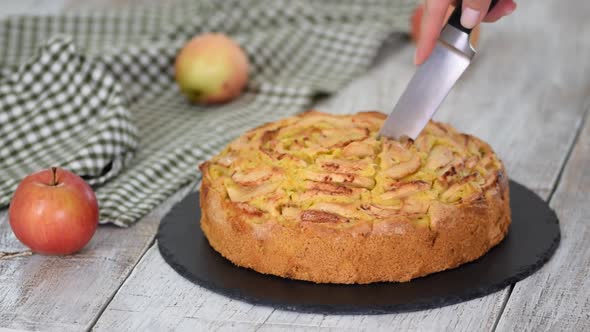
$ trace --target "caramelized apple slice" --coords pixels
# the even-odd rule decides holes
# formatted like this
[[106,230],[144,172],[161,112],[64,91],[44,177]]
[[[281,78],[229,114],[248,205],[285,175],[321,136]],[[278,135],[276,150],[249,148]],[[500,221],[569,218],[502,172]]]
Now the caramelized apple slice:
[[315,210],[307,210],[302,212],[300,218],[302,222],[319,223],[344,223],[348,222],[348,219],[335,214],[323,211]]
[[279,186],[282,181],[276,181],[272,182],[267,182],[258,186],[252,187],[243,187],[233,183],[226,183],[226,189],[231,201],[234,202],[247,202],[257,197],[269,194],[276,190]]
[[412,181],[414,182],[403,183],[399,183],[392,186],[392,189],[386,192],[380,196],[381,201],[382,200],[401,199],[412,195],[421,192],[425,191],[430,189],[431,185],[430,183],[423,181]]
[[308,181],[305,186],[309,191],[313,191],[336,195],[349,195],[353,193],[353,188],[351,188],[337,184],[317,182]]
[[442,167],[446,166],[453,161],[453,152],[448,147],[441,145],[436,145],[431,151],[426,164],[427,168],[435,170]]
[[316,159],[316,164],[320,166],[324,170],[330,172],[350,174],[358,174],[363,171],[371,171],[372,161],[367,159],[351,160],[336,159],[329,157],[321,156]]
[[384,170],[383,173],[386,177],[394,179],[400,179],[404,177],[412,174],[416,172],[420,168],[421,164],[421,160],[418,155],[414,155],[411,159],[405,162],[402,162],[389,168]]
[[401,208],[401,206],[383,206],[375,204],[371,204],[367,205],[362,205],[361,209],[373,217],[381,219],[387,218],[395,216],[398,216]]
[[[452,203],[460,201],[463,202],[467,202],[472,200],[480,196],[481,192],[481,188],[479,186],[475,186],[473,182],[474,178],[468,181],[463,180],[453,185],[439,196],[442,202],[448,203]],[[472,178],[470,176],[464,179]]]
[[501,171],[497,171],[499,172],[492,172],[485,177],[484,182],[481,187],[484,190],[492,186],[498,182],[499,178],[501,178]]
[[320,146],[325,147],[333,148],[340,147],[344,147],[349,144],[353,142],[361,141],[369,137],[369,130],[366,128],[348,128],[344,129],[326,129],[322,130],[322,139],[318,142]]
[[263,211],[247,203],[236,203],[236,207],[241,210],[242,213],[252,216],[261,216],[265,213]]
[[316,210],[327,212],[335,214],[342,216],[346,216],[350,218],[354,218],[358,217],[359,212],[355,204],[343,203],[344,204],[325,202],[318,202],[311,206],[311,209]]
[[410,150],[407,143],[400,142],[388,139],[383,140],[383,149],[381,154],[382,160],[382,168],[388,168],[396,163],[405,162],[411,159],[415,155]]
[[301,202],[313,202],[317,201],[340,202],[355,202],[361,199],[362,192],[367,192],[365,188],[349,187],[344,185],[331,183],[323,183],[310,181],[306,181],[305,188],[306,190],[299,194],[293,195],[293,200]]
[[342,151],[342,155],[346,157],[355,157],[360,158],[371,157],[375,156],[375,148],[377,141],[373,139],[366,139],[368,140],[358,141],[352,142],[344,147],[343,147]]
[[235,160],[236,160],[237,156],[230,152],[226,154],[221,156],[217,159],[214,162],[226,168],[231,166]]
[[280,175],[278,172],[273,172],[272,168],[262,166],[254,169],[236,171],[231,177],[234,182],[242,186],[250,187],[254,186],[258,186],[269,180],[270,178],[274,176],[276,177]]
[[317,182],[332,183],[344,184],[348,186],[352,186],[361,187],[365,188],[370,189],[375,185],[374,180],[370,177],[365,177],[354,174],[333,173],[323,172],[316,172],[308,170],[303,170],[302,175],[304,179],[313,181]]

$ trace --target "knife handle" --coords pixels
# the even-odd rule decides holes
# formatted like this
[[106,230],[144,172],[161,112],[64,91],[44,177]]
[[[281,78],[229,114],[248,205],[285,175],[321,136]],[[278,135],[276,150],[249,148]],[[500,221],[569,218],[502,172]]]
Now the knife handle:
[[[460,20],[462,13],[462,1],[460,0],[457,3],[456,7],[448,21],[448,24],[468,34],[470,34],[472,30],[473,29],[468,29],[462,26],[460,22]],[[498,0],[492,0],[489,7],[488,12],[491,11],[498,2]]]

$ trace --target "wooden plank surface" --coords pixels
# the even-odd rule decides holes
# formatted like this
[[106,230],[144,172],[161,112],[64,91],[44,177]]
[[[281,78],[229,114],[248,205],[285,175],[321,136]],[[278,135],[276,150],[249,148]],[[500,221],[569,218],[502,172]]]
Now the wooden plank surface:
[[[303,329],[310,330],[329,328],[339,329],[402,330],[491,330],[498,319],[508,296],[507,290],[479,299],[439,309],[398,315],[364,316],[343,316],[304,314],[275,310],[228,299],[187,282],[166,265],[154,245],[150,248],[100,318],[100,313],[151,242],[161,215],[183,194],[178,194],[130,230],[102,227],[88,249],[79,256],[65,259],[35,256],[0,260],[0,326],[19,329],[76,330],[87,328],[98,318],[95,330],[182,330],[235,328],[249,330]],[[583,114],[582,101],[588,96],[590,76],[587,71],[589,39],[584,15],[589,9],[583,0],[570,1],[566,9],[558,0],[521,3],[517,16],[484,28],[479,58],[437,115],[437,119],[450,122],[460,129],[476,134],[490,142],[507,164],[509,175],[537,191],[541,196],[547,198],[554,185]],[[413,72],[411,45],[389,47],[381,64],[319,108],[328,111],[346,113],[362,109],[390,109]],[[586,327],[576,322],[574,314],[588,311],[588,305],[569,288],[559,288],[555,291],[571,292],[561,297],[566,309],[573,305],[586,310],[551,314],[549,304],[540,307],[529,304],[522,312],[515,310],[527,303],[529,288],[519,291],[519,283],[513,294],[521,299],[508,302],[507,313],[512,320],[501,320],[499,327],[503,330],[552,322],[564,317],[570,319],[571,325],[551,325],[557,327]],[[0,251],[24,251],[11,235],[4,218],[0,218]],[[549,267],[557,261],[557,256],[542,272],[553,270],[553,279],[546,276],[536,281],[553,280],[545,285],[557,288],[557,272]],[[578,236],[589,238],[583,221],[590,213],[587,209],[580,212],[577,226],[584,230]],[[533,289],[538,298],[553,299],[557,293]],[[560,208],[569,216],[581,204],[576,201]],[[579,250],[583,259],[580,269],[588,265],[588,255],[579,244],[571,249]],[[587,298],[588,288],[582,277],[575,284]],[[70,1],[68,7],[77,7],[76,1]],[[542,38],[532,37],[542,32]],[[35,3],[41,0],[22,0]]]
[[[0,212],[0,257],[0,293],[0,328],[6,328],[22,330],[67,331],[80,331],[91,327],[113,295],[151,244],[161,218],[173,204],[186,194],[188,187],[176,194],[133,227],[129,229],[121,229],[111,226],[101,226],[90,243],[80,254],[64,258],[37,255],[23,256],[29,252],[14,236],[8,224],[5,210]],[[27,14],[49,14],[58,13],[66,6],[72,8],[80,8],[81,4],[67,4],[65,0],[13,0],[0,3],[0,18],[10,15]]]
[[[555,255],[547,265],[538,273],[516,285],[498,325],[498,331],[590,331],[590,225],[590,121],[587,120],[558,188],[551,202],[559,217],[562,234],[562,241]],[[590,92],[588,98],[590,109]]]
[[[580,42],[563,45],[563,41],[550,41],[555,46],[565,50],[553,61],[554,66],[568,61],[576,65],[577,76],[556,77],[559,89],[553,93],[570,95],[572,89],[577,90],[585,97],[578,101],[578,107],[586,111],[586,120],[555,193],[550,203],[551,207],[555,209],[560,220],[562,239],[554,257],[538,273],[516,284],[498,324],[498,331],[590,331],[590,226],[588,222],[590,216],[590,121],[587,117],[590,112],[590,45],[590,23],[585,16],[590,12],[590,2],[583,1],[575,6],[566,6],[556,3],[552,6],[553,16],[570,18],[562,23],[564,35],[572,36],[564,31],[574,31],[581,37]],[[556,112],[568,112],[568,108],[554,103]],[[575,77],[586,77],[580,81]]]
[[[145,252],[151,245],[160,220],[171,206],[187,193],[187,188],[180,191],[134,226],[128,229],[120,229],[113,226],[101,226],[89,244],[77,255],[62,257],[36,255],[4,259],[0,259],[0,326],[14,329],[56,331],[78,331],[90,328],[101,312]],[[19,243],[11,231],[4,211],[0,216],[0,251],[12,253],[26,251],[25,247]]]
[[[437,119],[450,122],[462,130],[476,134],[491,143],[505,161],[510,176],[533,189],[544,198],[549,197],[584,114],[582,105],[590,78],[578,65],[588,59],[586,52],[563,52],[564,49],[588,50],[590,43],[583,35],[571,34],[570,25],[583,24],[584,17],[566,15],[557,0],[520,3],[519,14],[493,26],[485,26],[482,38],[481,56],[459,84],[437,115]],[[156,325],[165,330],[220,329],[231,327],[247,329],[275,329],[296,327],[305,330],[313,330],[322,328],[382,330],[458,330],[469,331],[492,330],[500,315],[508,295],[508,289],[480,299],[439,309],[406,314],[371,316],[347,316],[302,314],[254,306],[222,297],[185,281],[163,262],[156,248],[151,248],[95,325],[95,330],[134,330]],[[365,109],[390,110],[414,70],[411,62],[413,47],[406,45],[402,47],[392,47],[380,65],[345,89],[334,98],[318,108],[325,111],[347,113]],[[570,1],[569,10],[580,11],[586,8],[584,1]],[[543,38],[533,38],[541,29],[544,33]],[[544,26],[549,21],[552,28]]]

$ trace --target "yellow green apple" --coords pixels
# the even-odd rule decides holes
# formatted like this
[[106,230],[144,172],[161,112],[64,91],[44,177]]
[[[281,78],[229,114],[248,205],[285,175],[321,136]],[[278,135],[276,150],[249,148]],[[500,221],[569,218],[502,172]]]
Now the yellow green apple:
[[216,33],[208,33],[196,37],[191,40],[181,49],[176,58],[175,65],[175,79],[180,89],[187,98],[193,102],[206,104],[223,103],[231,100],[240,95],[248,80],[248,60],[245,53],[236,42],[224,34]]

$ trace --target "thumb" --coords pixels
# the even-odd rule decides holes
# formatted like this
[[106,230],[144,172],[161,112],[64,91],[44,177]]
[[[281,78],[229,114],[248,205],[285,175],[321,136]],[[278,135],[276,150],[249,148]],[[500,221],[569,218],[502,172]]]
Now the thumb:
[[468,29],[472,29],[481,22],[488,12],[491,0],[464,0],[462,6],[461,25]]

